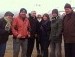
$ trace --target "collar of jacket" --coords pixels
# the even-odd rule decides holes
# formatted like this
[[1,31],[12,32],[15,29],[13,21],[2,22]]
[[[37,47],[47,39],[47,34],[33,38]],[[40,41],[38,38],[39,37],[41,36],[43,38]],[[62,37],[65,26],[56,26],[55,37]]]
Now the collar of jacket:
[[56,20],[60,17],[58,16],[56,17],[52,17],[52,20]]
[[74,12],[73,11],[70,13],[65,15],[70,16],[74,13]]
[[20,18],[22,20],[28,19],[27,18],[26,16],[24,19],[20,17],[20,15],[17,17]]
[[37,19],[35,15],[35,17],[30,16],[29,19]]

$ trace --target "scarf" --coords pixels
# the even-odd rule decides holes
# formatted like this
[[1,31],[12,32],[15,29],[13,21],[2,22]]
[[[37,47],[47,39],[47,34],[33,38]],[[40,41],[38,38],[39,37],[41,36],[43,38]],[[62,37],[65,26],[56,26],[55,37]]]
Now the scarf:
[[7,17],[4,17],[4,19],[7,23],[5,27],[6,32],[7,31],[10,31],[12,19],[8,19]]

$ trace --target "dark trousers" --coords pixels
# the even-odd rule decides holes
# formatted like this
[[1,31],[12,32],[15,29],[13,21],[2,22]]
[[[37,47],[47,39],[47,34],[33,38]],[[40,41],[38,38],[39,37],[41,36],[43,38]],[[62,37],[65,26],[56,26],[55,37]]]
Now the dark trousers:
[[65,57],[75,57],[75,43],[65,43],[64,46],[65,44],[64,48],[65,46]]
[[48,50],[49,42],[49,38],[45,36],[46,37],[42,36],[40,40],[41,47],[42,55],[44,57],[48,57]]
[[40,43],[40,39],[39,35],[36,39],[36,46],[37,54],[40,55],[41,51]]
[[33,51],[35,40],[35,38],[34,37],[30,37],[28,40],[27,51],[27,57],[31,57]]
[[0,57],[4,57],[5,52],[6,48],[6,43],[2,43],[1,45],[0,43]]

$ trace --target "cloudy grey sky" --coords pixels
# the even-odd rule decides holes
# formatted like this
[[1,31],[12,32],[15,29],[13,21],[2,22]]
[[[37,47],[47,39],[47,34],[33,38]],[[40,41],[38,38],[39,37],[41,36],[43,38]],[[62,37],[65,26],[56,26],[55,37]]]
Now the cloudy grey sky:
[[70,3],[74,8],[75,4],[74,5],[75,1],[75,0],[0,0],[0,12],[1,12],[5,11],[3,12],[8,11],[19,11],[21,7],[22,8],[26,8],[28,11],[29,12],[33,10],[37,11],[37,13],[45,13],[50,11],[55,8],[59,8],[57,9],[61,11],[62,10],[64,10],[64,7],[65,3]]

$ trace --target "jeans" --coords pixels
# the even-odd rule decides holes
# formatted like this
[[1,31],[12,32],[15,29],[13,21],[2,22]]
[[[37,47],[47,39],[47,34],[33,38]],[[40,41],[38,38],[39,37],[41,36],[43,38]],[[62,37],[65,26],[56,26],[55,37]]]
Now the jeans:
[[50,53],[50,57],[61,57],[61,43],[57,42],[58,43],[52,42],[50,42],[50,46],[51,52]]
[[13,39],[13,57],[18,57],[20,51],[20,47],[21,45],[22,52],[21,53],[21,57],[26,57],[27,48],[27,44],[28,40],[26,39],[21,39],[23,40],[19,39]]
[[6,48],[6,43],[1,43],[0,46],[0,57],[4,57],[5,52]]

